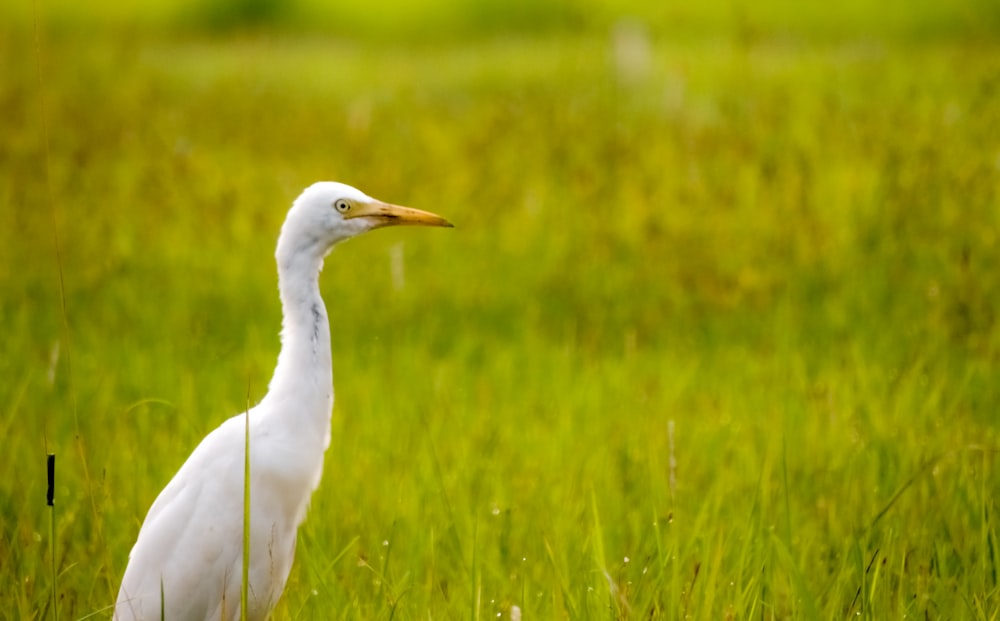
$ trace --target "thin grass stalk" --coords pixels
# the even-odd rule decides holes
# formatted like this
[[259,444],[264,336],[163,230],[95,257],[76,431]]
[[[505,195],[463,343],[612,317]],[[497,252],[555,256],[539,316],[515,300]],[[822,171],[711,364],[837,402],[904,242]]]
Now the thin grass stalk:
[[480,621],[481,595],[481,577],[479,568],[478,553],[478,516],[474,519],[473,530],[472,567],[473,576],[472,585],[472,606],[471,617],[472,621]]
[[245,415],[244,480],[243,523],[243,545],[241,587],[241,610],[240,617],[241,621],[246,621],[248,612],[249,574],[250,558],[250,437],[249,398]]

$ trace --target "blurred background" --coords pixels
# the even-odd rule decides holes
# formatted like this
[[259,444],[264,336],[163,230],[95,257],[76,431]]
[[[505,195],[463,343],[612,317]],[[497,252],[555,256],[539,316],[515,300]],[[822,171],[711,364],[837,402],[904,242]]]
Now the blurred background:
[[286,208],[302,188],[321,178],[347,182],[378,198],[438,212],[457,224],[455,231],[384,230],[335,250],[321,279],[333,324],[337,404],[326,474],[301,535],[298,560],[276,618],[511,618],[514,605],[529,618],[803,618],[908,615],[991,618],[1000,605],[996,508],[1000,342],[1000,8],[996,0],[783,1],[442,0],[143,2],[38,0],[0,5],[0,392],[0,584],[0,618],[44,618],[52,612],[42,455],[59,454],[57,588],[64,616],[105,615],[142,517],[155,496],[204,433],[264,394],[277,352],[279,316],[272,255]]
[[559,33],[605,32],[622,17],[632,18],[661,36],[689,38],[769,37],[818,38],[843,37],[903,38],[916,41],[944,37],[994,37],[1000,20],[995,3],[984,0],[959,0],[949,3],[935,0],[891,1],[874,6],[859,0],[846,0],[809,6],[782,0],[766,0],[754,3],[711,0],[699,3],[595,0],[497,1],[422,0],[418,2],[386,0],[364,3],[342,3],[311,1],[246,0],[151,2],[138,6],[127,3],[102,1],[86,6],[63,0],[52,0],[36,3],[16,3],[4,9],[7,20],[29,25],[36,19],[45,25],[60,28],[119,28],[154,31],[218,33],[247,28],[300,33],[308,32],[348,38],[389,37],[429,43],[490,35],[526,36]]

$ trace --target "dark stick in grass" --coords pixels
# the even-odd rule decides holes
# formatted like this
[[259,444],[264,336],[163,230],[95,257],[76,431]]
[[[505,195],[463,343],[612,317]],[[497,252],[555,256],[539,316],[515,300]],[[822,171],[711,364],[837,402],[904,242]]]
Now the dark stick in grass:
[[52,596],[53,618],[58,621],[57,594],[57,572],[55,534],[54,495],[55,469],[55,454],[49,453],[47,456],[47,490],[46,499],[50,517],[50,549],[52,580]]

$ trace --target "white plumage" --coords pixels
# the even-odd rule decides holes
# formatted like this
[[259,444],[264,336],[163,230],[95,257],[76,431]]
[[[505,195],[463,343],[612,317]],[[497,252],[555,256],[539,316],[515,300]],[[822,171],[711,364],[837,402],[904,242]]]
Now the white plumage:
[[[303,520],[311,494],[319,484],[325,450],[330,442],[330,419],[334,398],[332,380],[329,324],[318,281],[325,257],[336,243],[375,228],[393,225],[452,226],[439,215],[380,202],[349,186],[331,181],[312,184],[296,199],[281,229],[276,252],[283,317],[280,355],[267,395],[249,413],[250,473],[250,548],[248,620],[264,620],[280,597],[293,562],[297,528]],[[207,435],[152,504],[130,555],[115,608],[115,620],[166,619],[173,621],[239,619],[243,548],[245,415],[238,414]]]

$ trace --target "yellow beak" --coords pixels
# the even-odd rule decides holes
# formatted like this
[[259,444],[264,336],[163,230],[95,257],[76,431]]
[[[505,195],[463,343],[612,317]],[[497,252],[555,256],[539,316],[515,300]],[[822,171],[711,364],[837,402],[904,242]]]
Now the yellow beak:
[[454,227],[451,223],[442,217],[430,212],[382,202],[376,200],[366,203],[355,204],[353,209],[344,218],[367,217],[375,222],[375,228],[400,225],[421,226]]

